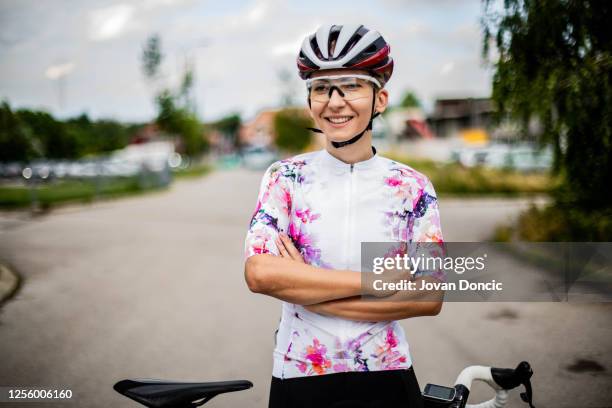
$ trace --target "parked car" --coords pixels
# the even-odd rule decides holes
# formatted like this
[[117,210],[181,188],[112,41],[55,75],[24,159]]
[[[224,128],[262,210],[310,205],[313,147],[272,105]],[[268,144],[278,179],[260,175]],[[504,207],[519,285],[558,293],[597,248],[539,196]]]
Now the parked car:
[[0,163],[0,177],[12,179],[21,177],[23,168],[21,163],[17,162],[8,162],[4,163]]
[[466,167],[483,166],[501,169],[514,169],[522,172],[541,171],[547,171],[552,165],[553,157],[551,148],[537,149],[539,148],[527,144],[521,145],[494,144],[486,147],[476,148],[465,148],[453,151],[451,155],[451,160],[460,163]]
[[131,177],[137,175],[140,171],[141,166],[137,163],[127,161],[118,159],[110,159],[102,162],[102,175],[109,177]]
[[512,150],[511,155],[511,167],[517,170],[525,172],[540,171],[546,171],[551,168],[553,161],[553,154],[552,149],[548,148],[539,150],[530,146],[520,146]]
[[243,166],[249,169],[260,170],[266,169],[269,165],[278,160],[278,156],[275,152],[270,149],[266,147],[260,146],[255,146],[244,149],[242,152],[242,162]]

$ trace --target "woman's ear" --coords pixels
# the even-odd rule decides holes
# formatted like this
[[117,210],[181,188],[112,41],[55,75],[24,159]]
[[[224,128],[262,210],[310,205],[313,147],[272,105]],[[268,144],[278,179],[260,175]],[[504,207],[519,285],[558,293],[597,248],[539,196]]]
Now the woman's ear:
[[313,113],[312,110],[312,109],[310,106],[308,109],[308,112],[312,120],[313,119],[314,121],[315,117]]
[[377,92],[376,99],[375,111],[380,113],[381,114],[385,111],[388,105],[388,96],[389,98],[388,92],[384,87]]
[[309,96],[307,96],[306,101],[306,102],[308,106],[308,112],[311,118],[314,120],[314,115],[312,111],[311,101]]

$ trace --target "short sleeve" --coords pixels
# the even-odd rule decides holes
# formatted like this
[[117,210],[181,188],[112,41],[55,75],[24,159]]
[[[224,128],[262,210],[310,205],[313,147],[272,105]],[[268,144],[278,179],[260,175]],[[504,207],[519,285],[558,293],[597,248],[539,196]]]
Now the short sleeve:
[[267,169],[262,179],[257,201],[256,208],[251,219],[245,242],[245,258],[258,254],[273,253],[271,254],[279,255],[275,240],[279,233],[287,230],[292,203],[290,186],[287,179],[283,175],[283,166],[282,162],[276,162]]
[[[422,255],[428,258],[443,258],[445,254],[443,239],[440,222],[440,217],[437,197],[432,184],[428,181],[425,186],[421,191],[420,196],[415,205],[412,212],[411,223],[412,231],[412,246],[416,254]],[[440,281],[446,281],[445,272],[438,263],[432,262],[433,266],[417,271],[416,276],[430,276]]]
[[413,208],[411,220],[411,242],[443,242],[437,196],[433,186],[429,180],[425,187],[421,190],[420,195]]

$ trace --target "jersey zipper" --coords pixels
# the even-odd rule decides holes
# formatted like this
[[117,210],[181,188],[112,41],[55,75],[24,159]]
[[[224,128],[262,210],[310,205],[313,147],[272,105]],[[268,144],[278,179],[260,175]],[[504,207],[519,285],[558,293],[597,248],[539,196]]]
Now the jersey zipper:
[[[354,164],[350,164],[349,174],[346,215],[345,242],[346,269],[350,269],[352,256],[351,249],[353,238],[353,206],[354,184]],[[342,342],[346,341],[348,334],[348,330],[347,325],[350,324],[342,320],[340,330]]]
[[345,244],[346,268],[348,269],[350,266],[350,258],[352,219],[352,206],[353,186],[353,182],[354,164],[350,164],[349,179],[349,185],[347,197],[346,223],[345,233],[346,235]]
[[358,179],[354,168],[354,164],[351,164],[350,175],[350,180],[349,223],[349,237],[348,242],[349,248],[348,252],[349,258],[349,264],[350,264],[355,255],[353,251],[355,247],[355,219],[357,210],[358,194],[356,193],[357,189],[357,185]]

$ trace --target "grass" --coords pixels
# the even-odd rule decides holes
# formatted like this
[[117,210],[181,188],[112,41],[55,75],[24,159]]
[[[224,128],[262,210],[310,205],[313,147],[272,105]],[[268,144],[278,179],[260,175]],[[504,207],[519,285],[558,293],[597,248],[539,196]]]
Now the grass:
[[198,165],[196,166],[192,166],[186,169],[180,170],[173,172],[173,176],[176,178],[182,179],[191,178],[195,178],[203,176],[207,174],[212,170],[211,166],[207,165]]
[[[47,184],[38,185],[36,188],[36,195],[38,204],[41,208],[46,209],[61,203],[74,202],[92,202],[96,197],[96,184],[92,181],[83,181],[72,180],[68,181],[59,181]],[[98,197],[103,198],[114,198],[131,195],[138,194],[144,191],[140,186],[136,178],[129,178],[127,179],[117,179],[105,180],[100,186],[98,193]],[[0,208],[7,209],[13,209],[27,207],[31,206],[32,198],[32,192],[28,186],[2,186],[0,189]]]
[[526,174],[509,170],[503,170],[480,167],[467,168],[457,163],[440,163],[429,160],[414,159],[392,155],[384,155],[396,161],[408,165],[427,176],[430,180],[439,194],[458,195],[504,195],[549,194],[554,188],[557,182],[547,174],[539,173]]
[[[37,185],[35,191],[38,206],[43,209],[47,209],[59,204],[76,202],[85,203],[91,202],[99,197],[104,199],[135,195],[150,191],[158,191],[164,187],[156,187],[155,177],[137,177],[123,178],[103,179],[97,191],[95,180],[84,181],[76,180],[61,180]],[[11,209],[26,208],[32,205],[32,192],[29,186],[0,186],[0,209]],[[200,165],[191,167],[173,173],[173,177],[179,179],[186,179],[202,177],[211,171],[211,167],[206,165]]]

